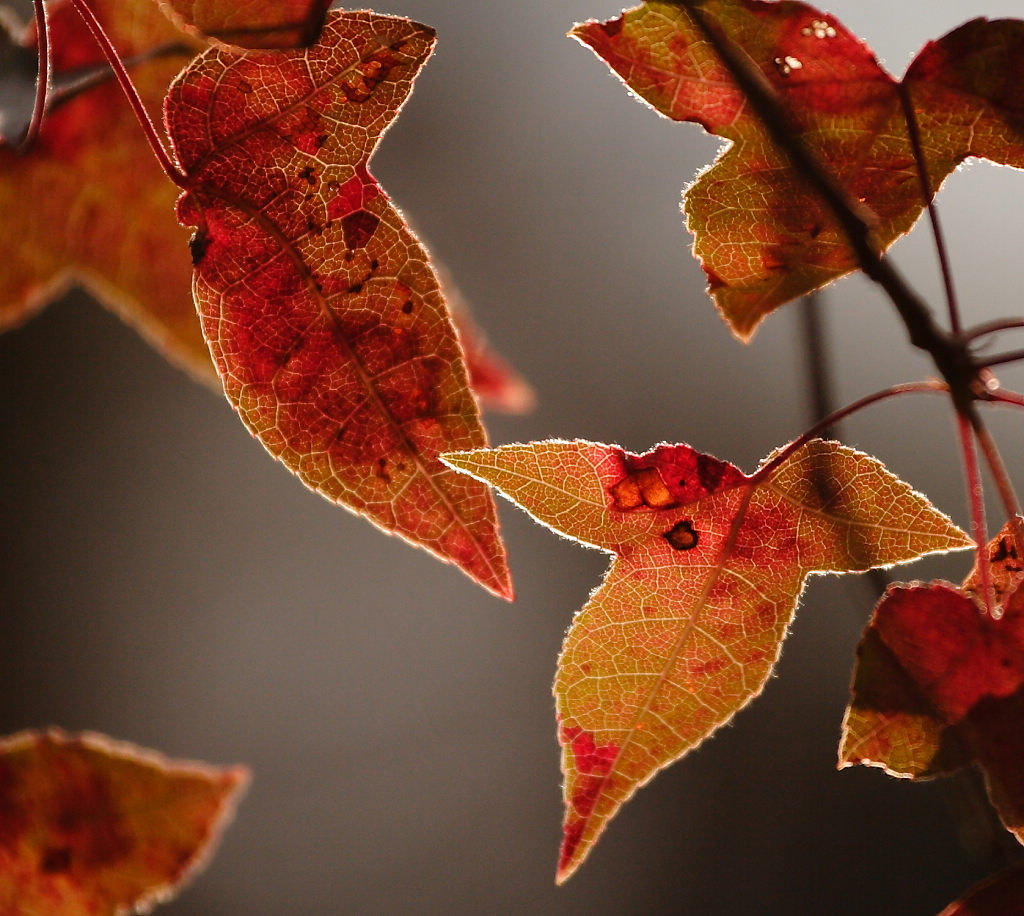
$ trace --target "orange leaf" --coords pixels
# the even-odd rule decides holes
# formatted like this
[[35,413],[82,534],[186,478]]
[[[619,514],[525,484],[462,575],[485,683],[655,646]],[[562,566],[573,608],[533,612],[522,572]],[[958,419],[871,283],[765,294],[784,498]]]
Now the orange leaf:
[[333,0],[266,0],[254,3],[240,3],[236,0],[159,0],[160,6],[180,28],[198,36],[213,39],[222,43],[249,48],[288,48],[312,45],[319,38],[326,12]]
[[[684,3],[648,2],[604,23],[590,22],[577,26],[571,34],[596,52],[635,93],[668,118],[698,123],[730,143],[715,163],[686,191],[684,209],[713,299],[736,336],[745,341],[772,310],[857,268],[857,258],[835,219],[773,144]],[[880,67],[868,48],[830,15],[800,2],[766,3],[759,0],[693,0],[710,25],[738,47],[771,83],[796,133],[851,197],[874,213],[874,238],[881,251],[912,227],[925,203],[897,81]],[[918,119],[932,193],[968,155],[1024,168],[1024,107],[1019,90],[1024,44],[1024,21],[976,19],[923,48],[902,81]]]
[[306,51],[233,52],[211,49],[178,77],[167,98],[166,121],[189,188],[178,203],[181,221],[198,227],[192,245],[195,263],[194,295],[204,330],[229,399],[251,431],[309,487],[459,567],[494,593],[511,598],[511,585],[491,494],[484,485],[455,475],[437,460],[442,451],[483,446],[486,439],[468,382],[459,343],[427,256],[366,167],[371,153],[410,92],[413,79],[433,49],[434,31],[408,20],[369,13],[331,13],[319,43]]
[[[37,142],[29,152],[20,155],[0,142],[0,222],[7,240],[0,280],[0,330],[20,323],[75,282],[83,284],[94,296],[140,331],[157,349],[209,382],[216,378],[192,303],[190,269],[184,249],[188,236],[173,217],[176,191],[156,162],[128,104],[112,79],[52,106]],[[178,46],[177,54],[156,57],[132,67],[132,78],[151,112],[158,112],[168,84],[187,58],[180,35],[152,3],[125,3],[114,0],[90,0],[90,5],[125,58],[165,46]],[[68,3],[48,2],[55,84],[60,85],[75,74],[106,67],[102,55],[77,13]],[[36,45],[33,30],[20,39],[27,47]]]
[[245,768],[219,769],[200,764],[168,761],[156,754],[91,733],[73,737],[53,728],[46,732],[23,732],[0,741],[0,914],[50,913],[65,916],[103,916],[141,912],[170,897],[205,864],[249,779]]
[[981,587],[977,566],[960,589],[943,582],[890,587],[875,611],[859,647],[851,701],[844,720],[839,767],[861,764],[882,767],[891,775],[922,779],[947,774],[973,761],[983,769],[990,796],[1007,828],[1024,843],[1024,778],[1020,766],[1024,744],[1024,576],[1010,522],[988,546],[988,559],[1001,617],[993,618],[984,613],[978,595]]
[[658,771],[686,754],[759,694],[775,662],[808,573],[843,572],[908,561],[926,553],[967,547],[971,541],[944,516],[874,459],[833,442],[814,440],[786,457],[768,460],[754,476],[684,445],[662,445],[640,456],[616,447],[581,441],[548,441],[445,456],[446,462],[492,484],[542,523],[571,538],[611,553],[615,557],[603,582],[574,619],[559,661],[555,690],[565,777],[566,814],[558,880],[566,880],[579,866],[619,807]]

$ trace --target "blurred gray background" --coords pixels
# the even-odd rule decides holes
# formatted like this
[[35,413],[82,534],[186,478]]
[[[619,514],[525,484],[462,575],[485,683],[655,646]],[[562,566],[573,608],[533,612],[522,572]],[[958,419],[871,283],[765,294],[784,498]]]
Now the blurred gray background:
[[[519,597],[513,606],[495,600],[457,573],[310,494],[250,439],[225,402],[169,366],[129,329],[77,293],[0,339],[0,692],[0,733],[49,724],[100,731],[181,757],[250,765],[255,781],[210,868],[163,914],[311,914],[934,913],[989,868],[964,850],[950,790],[893,780],[872,769],[835,770],[836,747],[855,647],[877,595],[855,577],[812,580],[776,673],[763,696],[698,751],[662,774],[621,811],[582,870],[561,890],[552,884],[562,808],[550,685],[563,633],[606,567],[607,557],[559,539],[503,502],[501,511]],[[450,270],[494,342],[533,381],[540,405],[528,418],[488,417],[494,443],[558,436],[614,441],[639,452],[659,441],[683,441],[751,470],[764,455],[810,425],[798,308],[789,306],[768,320],[749,348],[734,341],[709,302],[679,214],[680,188],[714,157],[718,143],[693,125],[670,124],[630,97],[602,63],[563,35],[578,20],[617,14],[611,0],[528,0],[496,4],[427,0],[389,0],[379,10],[407,15],[438,27],[438,50],[374,162],[372,170]],[[967,324],[1019,312],[1024,180],[1010,170],[974,163],[951,178],[940,198]],[[845,441],[875,454],[964,525],[968,524],[950,410],[940,398],[918,398],[875,407],[846,424]],[[822,304],[841,402],[931,371],[910,349],[888,303],[865,281],[852,277],[833,286]],[[899,74],[918,47],[973,15],[1019,15],[1020,0],[837,0],[829,7]],[[925,224],[895,248],[897,260],[932,302],[941,303],[935,260]],[[1024,482],[1024,416],[988,412],[1011,471]],[[898,577],[963,578],[971,559],[961,554],[898,571]],[[1023,386],[1024,373],[1006,370],[1005,384]]]

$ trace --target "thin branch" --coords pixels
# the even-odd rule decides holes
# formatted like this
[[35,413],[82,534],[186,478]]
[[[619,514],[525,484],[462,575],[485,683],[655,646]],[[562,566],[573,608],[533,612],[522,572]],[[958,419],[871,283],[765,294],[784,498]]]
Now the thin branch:
[[70,0],[89,29],[101,49],[130,104],[157,159],[168,178],[178,186],[183,188],[187,187],[187,177],[177,168],[166,149],[148,113],[117,52],[99,21],[84,0]]
[[996,386],[985,391],[983,399],[988,402],[1018,407],[1024,407],[1024,394]]
[[[811,394],[811,420],[815,423],[833,412],[835,400],[831,372],[828,362],[825,335],[824,318],[822,314],[822,296],[815,291],[800,299],[800,318],[808,380],[808,388]],[[824,429],[821,434],[823,438],[838,438],[838,430],[833,427]]]
[[915,111],[905,85],[901,82],[898,86],[898,93],[908,129],[908,134],[913,151],[923,198],[926,206],[942,276],[951,330],[954,335],[959,335],[961,331],[960,315],[945,238],[934,201],[934,193],[928,172]]
[[762,480],[770,474],[796,451],[812,439],[820,437],[823,431],[833,427],[841,421],[861,410],[883,400],[912,393],[932,393],[949,394],[949,387],[943,383],[935,380],[916,382],[896,385],[866,396],[834,412],[814,425],[775,454],[772,459],[760,467],[751,478],[754,482]]
[[1015,318],[1011,319],[1002,319],[980,324],[961,333],[961,339],[965,341],[973,341],[980,337],[1008,330],[1020,329],[1024,328],[1024,318]]
[[51,80],[52,68],[49,44],[49,28],[46,10],[43,0],[34,0],[35,23],[37,39],[38,57],[38,66],[36,82],[36,91],[31,119],[24,135],[17,145],[18,150],[25,151],[33,145],[37,138],[41,127],[47,104],[47,95]]
[[982,357],[977,361],[985,367],[990,367],[1024,360],[1024,349],[1020,349],[991,357]]
[[956,418],[964,465],[965,480],[971,519],[972,536],[976,542],[977,565],[985,608],[990,616],[997,617],[987,552],[988,541],[982,481],[978,464],[973,427],[970,417],[964,412],[958,410]]

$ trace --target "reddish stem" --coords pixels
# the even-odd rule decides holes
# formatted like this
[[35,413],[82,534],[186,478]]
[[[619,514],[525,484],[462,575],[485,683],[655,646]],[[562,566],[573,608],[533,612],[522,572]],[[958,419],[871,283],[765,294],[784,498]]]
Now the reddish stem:
[[186,188],[188,184],[187,177],[178,169],[165,148],[157,130],[117,52],[96,16],[83,0],[71,0],[72,4],[83,20],[100,47],[134,112],[154,154],[168,178],[181,188]]
[[991,617],[999,616],[994,603],[990,569],[988,564],[987,547],[988,542],[982,482],[977,457],[974,434],[970,417],[962,411],[957,411],[957,425],[964,465],[965,481],[971,519],[972,535],[976,543],[977,564],[985,608]]
[[825,430],[837,424],[860,410],[883,400],[911,393],[937,393],[948,394],[949,388],[946,384],[935,380],[929,380],[892,386],[864,397],[834,412],[814,425],[779,451],[765,464],[760,467],[751,478],[751,482],[756,483],[768,476],[801,447],[811,440],[817,437]]
[[908,128],[908,134],[913,151],[923,198],[928,214],[941,271],[951,330],[956,335],[960,335],[961,327],[959,310],[948,252],[937,209],[934,203],[934,195],[931,185],[914,108],[905,84],[899,83],[898,92]]
[[1024,407],[1024,394],[1013,391],[996,386],[987,390],[985,394],[984,399],[990,402],[999,403],[1019,407]]
[[961,339],[967,341],[971,341],[983,336],[996,333],[1007,330],[1011,330],[1024,328],[1024,318],[1014,318],[1012,319],[1002,319],[984,323],[962,332]]
[[38,54],[38,66],[34,104],[31,118],[25,134],[18,144],[18,149],[26,150],[32,146],[37,138],[43,121],[51,78],[51,60],[49,50],[49,36],[47,15],[43,0],[34,0],[34,7]]
[[990,358],[983,358],[979,359],[979,363],[985,367],[989,367],[997,365],[1001,365],[1024,360],[1024,349],[1003,353]]

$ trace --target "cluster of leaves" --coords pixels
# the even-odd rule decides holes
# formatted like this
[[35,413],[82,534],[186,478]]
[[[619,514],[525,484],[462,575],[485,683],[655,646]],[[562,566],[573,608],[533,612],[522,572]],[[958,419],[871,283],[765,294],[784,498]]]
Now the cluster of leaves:
[[[237,5],[224,0],[54,0],[47,28],[0,36],[9,58],[24,61],[37,45],[52,68],[54,91],[40,128],[5,125],[0,141],[0,218],[16,243],[0,282],[0,325],[20,322],[71,281],[82,282],[176,361],[219,383],[248,429],[310,488],[460,568],[497,596],[513,597],[491,492],[495,488],[549,528],[614,557],[605,579],[573,621],[559,660],[555,691],[567,806],[558,879],[577,870],[620,806],[658,771],[689,752],[760,693],[774,665],[808,575],[866,570],[985,542],[971,538],[873,458],[810,433],[769,455],[753,474],[680,443],[640,454],[585,441],[552,441],[488,448],[476,398],[514,411],[529,406],[529,388],[485,346],[463,308],[454,316],[426,252],[369,171],[369,159],[434,46],[430,27],[373,12],[328,12],[325,0]],[[970,425],[984,368],[970,360],[966,339],[936,336],[881,255],[915,223],[946,176],[969,155],[1024,168],[1024,108],[1018,88],[1024,53],[1024,22],[975,20],[927,46],[897,82],[835,18],[797,1],[681,0],[644,3],[610,21],[580,24],[573,32],[660,114],[699,123],[730,146],[687,192],[684,209],[713,299],[735,335],[746,342],[766,315],[790,300],[859,267],[887,285],[916,343],[930,349],[962,420]],[[1024,838],[1024,786],[1019,775],[1024,672],[1021,524],[1014,513],[960,590],[943,583],[889,589],[863,640],[841,748],[841,764],[868,763],[898,775],[927,779],[977,762],[1007,828]],[[215,833],[244,774],[167,765],[98,739],[50,733],[16,736],[0,746],[0,900],[67,900],[67,913],[140,906],[179,884]],[[1021,883],[1013,872],[949,911],[978,913]],[[162,113],[171,155],[146,114]],[[108,64],[137,108],[119,98]]]

